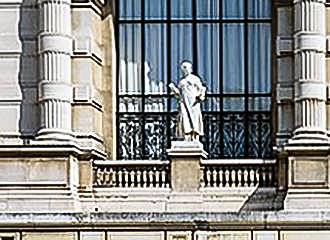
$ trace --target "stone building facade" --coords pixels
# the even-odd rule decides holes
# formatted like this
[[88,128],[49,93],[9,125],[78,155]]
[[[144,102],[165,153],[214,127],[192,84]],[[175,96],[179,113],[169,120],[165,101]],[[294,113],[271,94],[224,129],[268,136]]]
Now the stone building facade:
[[[236,1],[243,6],[244,17],[236,19],[220,19],[216,12],[224,9],[225,1],[193,0],[191,6],[178,0],[164,1],[159,0],[158,11],[173,15],[173,19],[143,15],[156,0],[1,0],[0,5],[0,223],[0,239],[5,240],[34,240],[38,239],[85,240],[189,240],[200,239],[263,240],[330,239],[330,168],[329,159],[330,141],[329,68],[330,2],[323,0],[280,0]],[[263,93],[220,94],[222,108],[229,95],[229,105],[241,106],[231,99],[244,97],[246,105],[243,119],[232,111],[229,116],[225,108],[218,113],[205,112],[205,119],[218,121],[214,128],[204,129],[208,133],[218,131],[216,126],[227,127],[232,123],[233,129],[225,133],[230,135],[242,124],[245,133],[243,155],[238,154],[240,144],[229,154],[229,141],[221,140],[229,137],[222,132],[217,156],[207,134],[202,143],[175,141],[171,137],[171,115],[167,115],[168,128],[158,127],[156,138],[147,138],[144,132],[133,132],[140,127],[156,136],[156,128],[147,128],[161,121],[160,113],[152,123],[146,116],[137,122],[127,120],[132,112],[137,116],[141,109],[131,100],[140,96],[135,92],[121,95],[122,68],[143,69],[135,71],[145,80],[151,67],[142,61],[143,67],[121,62],[121,45],[129,49],[127,39],[119,37],[121,24],[135,24],[144,31],[149,30],[149,23],[169,26],[158,42],[167,39],[168,43],[155,49],[173,49],[162,53],[168,56],[167,65],[172,65],[171,59],[186,60],[190,55],[181,54],[175,39],[187,38],[189,31],[173,39],[177,30],[169,30],[173,24],[191,24],[193,34],[197,40],[201,24],[219,24],[224,30],[228,24],[241,24],[248,33],[250,24],[268,24],[270,37],[270,69],[263,70],[269,78],[269,92]],[[250,5],[267,3],[271,15],[260,20],[248,17]],[[250,111],[250,102],[253,97],[269,98],[271,107],[266,111]],[[142,32],[139,46],[134,50],[142,48],[141,59],[146,60],[148,47],[155,48]],[[157,94],[143,94],[151,90],[142,83],[142,105],[148,106],[150,99],[163,97],[159,89]],[[207,2],[216,5],[213,17],[205,20],[199,12]],[[172,5],[183,11],[191,8],[192,20],[180,19]],[[194,39],[192,45],[186,42],[182,45],[191,48],[193,60],[202,58]],[[124,1],[128,12],[135,12],[140,20],[122,15],[120,6]],[[211,71],[224,73],[230,68],[225,60]],[[218,29],[219,42],[224,46],[225,32]],[[142,117],[155,112],[143,106]],[[178,73],[166,66],[167,78]],[[245,47],[249,47],[250,34],[244,33]],[[211,64],[212,60],[198,64],[200,69]],[[147,146],[155,151],[145,159]],[[253,143],[258,146],[257,155],[250,150]],[[227,48],[220,48],[221,57],[226,55]],[[129,111],[121,112],[126,105],[134,106]],[[171,114],[171,100],[169,95],[167,108]],[[255,75],[245,68],[244,76]],[[217,52],[213,47],[207,47],[206,51]],[[160,141],[165,135],[168,145]],[[235,75],[235,71],[229,71],[228,77]],[[267,131],[269,135],[267,143],[264,137]],[[248,56],[241,61],[251,61]],[[259,58],[244,50],[251,57]],[[220,88],[227,88],[223,81]],[[157,102],[158,112],[162,105]],[[213,95],[209,94],[209,103]]]

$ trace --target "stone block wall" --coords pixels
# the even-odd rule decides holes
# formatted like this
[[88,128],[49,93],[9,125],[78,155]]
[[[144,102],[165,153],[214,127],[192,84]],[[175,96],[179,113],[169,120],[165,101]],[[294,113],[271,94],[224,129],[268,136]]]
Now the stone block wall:
[[92,170],[90,160],[112,158],[114,125],[112,97],[115,96],[112,79],[115,74],[114,36],[111,15],[109,11],[110,2],[98,1],[62,0],[5,0],[0,2],[0,141],[0,210],[5,211],[55,211],[79,209],[78,191],[90,191]]
[[104,151],[103,122],[104,106],[104,102],[109,100],[104,98],[103,93],[104,85],[103,70],[105,59],[104,49],[102,25],[103,25],[101,10],[93,8],[93,4],[81,4],[75,1],[72,6],[72,33],[74,41],[73,46],[72,71],[73,96],[73,116],[72,123],[73,131],[83,145],[87,145],[91,144],[96,148],[100,149],[100,151]]
[[275,69],[273,77],[276,81],[276,107],[277,119],[275,127],[276,127],[276,144],[279,145],[283,144],[288,141],[294,128],[294,96],[293,98],[294,90],[294,69],[293,46],[293,13],[292,2],[288,1],[278,1],[275,8],[276,20],[277,20],[275,32],[276,38],[276,56]]
[[1,144],[9,143],[10,144],[18,144],[22,143],[22,139],[33,137],[39,126],[39,111],[37,105],[37,91],[38,85],[37,62],[37,44],[38,22],[38,11],[35,0],[24,0],[11,1],[1,1],[0,6],[0,12],[1,22],[0,31],[1,35],[0,40],[0,114],[0,140]]
[[113,84],[112,79],[115,74],[115,65],[113,61],[114,42],[112,20],[109,12],[105,18],[104,11],[108,9],[109,2],[69,0],[54,1],[50,0],[39,1],[35,0],[8,0],[0,2],[0,17],[2,21],[0,28],[0,68],[1,72],[0,81],[0,117],[0,141],[2,145],[21,147],[25,145],[60,145],[64,142],[73,146],[93,158],[103,159],[113,157],[113,98]]

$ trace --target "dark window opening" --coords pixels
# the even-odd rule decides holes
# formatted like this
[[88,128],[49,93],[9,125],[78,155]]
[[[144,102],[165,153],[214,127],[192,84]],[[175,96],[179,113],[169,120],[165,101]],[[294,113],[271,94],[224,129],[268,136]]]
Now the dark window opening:
[[207,98],[203,106],[203,113],[205,133],[201,140],[210,158],[272,158],[271,91],[271,14],[272,4],[270,0],[123,0],[117,0],[117,46],[119,50],[118,61],[117,92],[117,147],[118,159],[167,159],[166,149],[170,148],[170,142],[174,139],[176,116],[176,100],[170,93],[168,86],[170,82],[178,82],[180,78],[179,64],[186,59],[193,63],[195,74],[199,76],[207,87]]

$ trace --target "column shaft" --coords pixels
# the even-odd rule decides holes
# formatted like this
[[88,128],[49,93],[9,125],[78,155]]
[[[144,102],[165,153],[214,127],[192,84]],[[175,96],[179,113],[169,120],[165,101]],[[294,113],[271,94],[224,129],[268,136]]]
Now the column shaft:
[[71,0],[40,0],[40,32],[38,40],[39,42],[39,65],[40,69],[39,82],[39,102],[41,109],[41,126],[38,135],[38,139],[45,139],[64,140],[70,138],[71,134],[71,106],[72,98],[71,75],[71,61],[72,47],[71,24],[71,10],[70,8]]
[[294,38],[295,84],[294,90],[295,92],[295,129],[293,139],[326,139],[326,88],[325,59],[326,47],[325,24],[325,5],[324,0],[296,0],[294,4],[294,17],[295,21]]

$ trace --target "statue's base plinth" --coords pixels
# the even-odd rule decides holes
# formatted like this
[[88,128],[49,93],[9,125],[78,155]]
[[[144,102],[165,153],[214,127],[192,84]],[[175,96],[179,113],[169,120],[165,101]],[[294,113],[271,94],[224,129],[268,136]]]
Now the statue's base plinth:
[[173,141],[171,144],[171,149],[167,150],[171,160],[171,170],[172,188],[174,192],[196,192],[199,190],[200,184],[201,175],[200,164],[201,159],[205,159],[207,157],[207,153],[203,149],[203,145],[198,141]]

